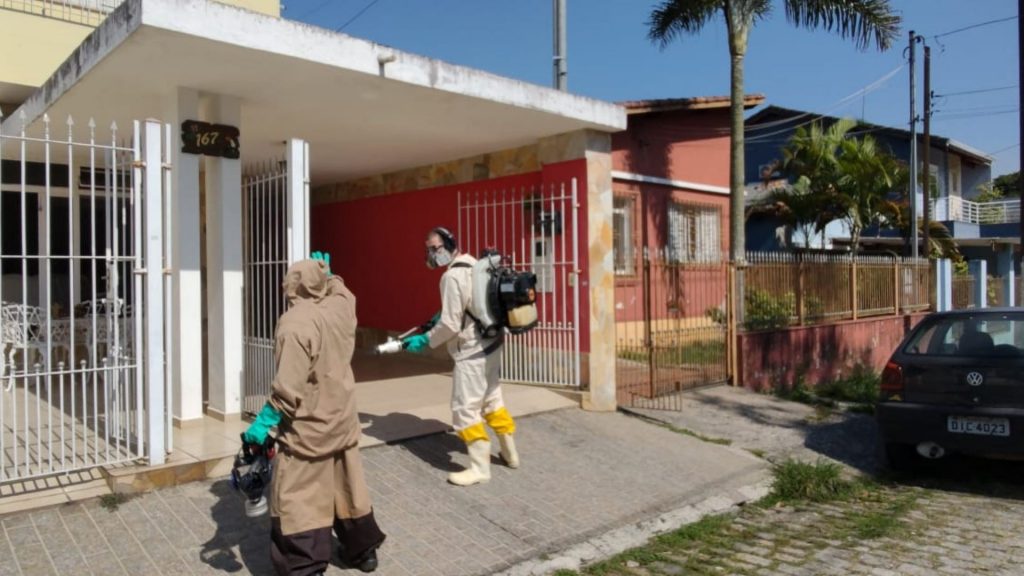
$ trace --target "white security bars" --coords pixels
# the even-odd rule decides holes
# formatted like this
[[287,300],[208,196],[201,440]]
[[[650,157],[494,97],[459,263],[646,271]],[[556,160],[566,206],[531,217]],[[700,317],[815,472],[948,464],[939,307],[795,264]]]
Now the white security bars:
[[580,387],[580,337],[579,326],[580,308],[577,180],[572,178],[571,182],[534,187],[458,193],[458,240],[462,250],[476,257],[485,249],[496,249],[514,269],[534,272],[537,277],[537,308],[540,322],[537,327],[525,334],[506,337],[501,378],[507,381],[559,386]]
[[45,117],[30,130],[22,117],[17,134],[0,133],[0,345],[0,483],[149,457],[152,463],[163,462],[165,444],[163,358],[162,251],[162,125],[151,121],[144,126],[135,121],[131,135],[123,135],[116,124],[77,126],[71,118],[59,123]]
[[17,11],[89,26],[97,26],[124,0],[0,0],[0,8]]

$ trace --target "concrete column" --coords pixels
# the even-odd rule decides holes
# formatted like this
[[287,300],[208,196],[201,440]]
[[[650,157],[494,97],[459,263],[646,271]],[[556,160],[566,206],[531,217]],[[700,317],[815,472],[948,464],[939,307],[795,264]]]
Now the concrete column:
[[179,88],[176,94],[164,103],[165,116],[171,124],[173,135],[171,149],[172,167],[172,252],[173,288],[172,292],[173,316],[168,320],[172,325],[172,383],[172,415],[178,425],[201,421],[203,414],[203,357],[201,308],[202,304],[200,236],[200,182],[199,178],[200,156],[181,153],[180,130],[183,121],[199,119],[199,95],[195,90]]
[[[207,259],[208,360],[209,378],[208,414],[221,419],[239,419],[241,410],[241,375],[243,368],[243,318],[242,197],[241,160],[211,157],[206,159]],[[209,122],[240,126],[240,101],[235,97],[217,96],[211,101]]]
[[987,261],[983,260],[973,260],[968,262],[969,273],[974,279],[974,283],[972,289],[974,296],[974,301],[977,308],[985,308],[988,306],[987,299]]
[[1019,298],[1015,293],[1016,286],[1014,264],[1013,258],[1014,254],[1013,245],[1004,245],[997,255],[997,275],[1002,278],[1004,299],[1003,306],[1015,306]]
[[936,277],[936,311],[940,312],[952,310],[952,280],[953,274],[952,265],[952,261],[948,259],[940,259],[936,261],[935,271]]
[[[615,280],[613,256],[613,199],[611,170],[610,136],[591,132],[585,156],[587,178],[585,192],[587,215],[589,298],[589,323],[590,350],[588,359],[589,389],[589,400],[585,407],[592,410],[611,411],[616,410],[616,337],[615,314]],[[581,186],[581,197],[585,193]]]

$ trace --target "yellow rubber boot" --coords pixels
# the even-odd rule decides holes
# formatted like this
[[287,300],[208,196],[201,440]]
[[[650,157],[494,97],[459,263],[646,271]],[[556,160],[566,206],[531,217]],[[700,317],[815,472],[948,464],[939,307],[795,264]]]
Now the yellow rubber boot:
[[487,483],[490,479],[490,469],[491,443],[487,440],[478,440],[467,444],[467,449],[470,461],[470,466],[466,469],[460,472],[456,472],[448,474],[448,481],[453,484],[460,486],[468,486],[479,483]]

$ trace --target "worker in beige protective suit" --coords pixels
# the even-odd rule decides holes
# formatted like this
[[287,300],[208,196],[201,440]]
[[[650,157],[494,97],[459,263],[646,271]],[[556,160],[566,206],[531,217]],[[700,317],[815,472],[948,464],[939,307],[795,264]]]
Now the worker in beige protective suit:
[[330,560],[332,527],[340,542],[341,557],[345,563],[368,573],[377,567],[376,550],[386,538],[375,521],[358,447],[361,431],[355,400],[355,384],[351,366],[356,330],[355,298],[338,276],[331,276],[324,261],[304,260],[289,267],[283,286],[290,305],[277,324],[275,350],[277,369],[270,398],[252,426],[245,432],[245,441],[262,445],[271,426],[277,425],[279,448],[275,459],[271,492],[272,540],[271,555],[277,574],[299,576],[322,574]]
[[428,268],[448,267],[440,281],[442,308],[439,314],[424,326],[427,331],[402,339],[406,349],[413,352],[446,344],[449,353],[455,362],[451,403],[453,425],[457,434],[467,445],[471,465],[466,470],[449,474],[448,481],[456,485],[465,486],[489,481],[491,445],[484,421],[494,430],[499,440],[501,457],[509,468],[519,468],[519,458],[514,441],[515,423],[504,405],[500,383],[502,335],[492,339],[483,339],[470,312],[472,289],[472,266],[477,260],[468,254],[459,254],[455,238],[446,228],[431,229],[426,242]]

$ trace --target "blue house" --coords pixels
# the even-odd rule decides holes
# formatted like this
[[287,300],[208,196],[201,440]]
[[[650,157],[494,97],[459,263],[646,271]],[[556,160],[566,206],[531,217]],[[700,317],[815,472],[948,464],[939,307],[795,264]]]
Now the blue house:
[[[992,181],[991,157],[976,149],[952,139],[932,134],[929,161],[931,174],[937,186],[930,201],[931,219],[942,222],[951,232],[966,260],[989,260],[989,271],[994,273],[1010,264],[1014,245],[1019,244],[1020,201],[1016,199],[998,202],[976,202],[982,186]],[[772,188],[786,183],[777,168],[784,147],[797,128],[819,122],[826,128],[838,121],[837,117],[769,105],[746,120],[746,158],[747,206],[751,207],[763,200]],[[746,220],[747,244],[749,250],[782,250],[799,247],[829,248],[849,241],[849,233],[841,222],[834,222],[826,229],[824,237],[805,239],[771,215],[753,214]],[[909,130],[861,122],[850,134],[855,135],[869,134],[901,161],[909,164],[911,135]],[[904,240],[893,230],[866,230],[862,241],[862,248],[894,249],[902,246]],[[918,133],[918,158],[923,168],[923,137]],[[923,196],[918,188],[918,213],[923,215]]]

